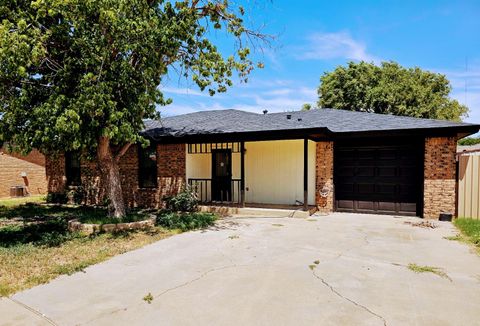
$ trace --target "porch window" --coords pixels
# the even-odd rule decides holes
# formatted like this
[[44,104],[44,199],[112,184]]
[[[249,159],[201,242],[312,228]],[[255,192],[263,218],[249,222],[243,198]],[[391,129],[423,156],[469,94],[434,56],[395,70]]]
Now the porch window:
[[81,170],[80,157],[79,153],[73,152],[69,152],[65,154],[65,167],[67,183],[68,186],[79,186],[81,183]]
[[212,151],[229,149],[233,153],[240,153],[240,142],[229,142],[225,143],[196,143],[188,144],[187,146],[188,154],[197,154],[212,153]]
[[157,157],[156,146],[152,145],[146,148],[142,148],[140,145],[138,150],[139,156],[139,184],[140,188],[157,188]]

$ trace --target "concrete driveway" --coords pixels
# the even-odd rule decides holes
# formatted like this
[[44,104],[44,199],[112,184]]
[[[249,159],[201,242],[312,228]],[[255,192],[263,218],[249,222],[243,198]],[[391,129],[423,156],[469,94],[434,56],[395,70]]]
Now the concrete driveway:
[[[0,324],[113,325],[469,325],[480,324],[480,257],[473,254],[468,246],[443,238],[456,234],[450,222],[435,222],[439,227],[432,230],[404,223],[420,219],[348,214],[331,214],[307,219],[271,218],[239,218],[222,220],[215,229],[182,234],[125,254],[71,276],[62,276],[48,284],[31,289],[0,301]],[[441,268],[448,276],[443,277],[430,273],[415,273],[406,267],[411,263]],[[143,299],[149,292],[154,297],[150,305]]]

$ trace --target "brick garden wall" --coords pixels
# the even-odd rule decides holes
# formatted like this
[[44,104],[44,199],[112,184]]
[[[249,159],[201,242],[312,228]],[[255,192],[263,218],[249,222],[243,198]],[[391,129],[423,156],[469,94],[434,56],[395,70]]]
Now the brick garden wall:
[[[130,207],[160,207],[163,203],[162,198],[176,194],[180,190],[184,187],[186,180],[186,150],[184,144],[159,144],[157,147],[157,188],[139,188],[138,171],[138,146],[131,146],[121,159],[119,163],[122,187],[124,197],[126,204]],[[84,203],[89,204],[100,204],[104,203],[105,193],[104,181],[99,170],[96,162],[82,160],[81,165],[81,171],[82,187],[84,194]],[[47,160],[47,173],[49,181],[49,192],[63,192],[67,191],[65,184],[66,180],[65,175],[65,158],[61,155],[57,157],[49,157]]]
[[424,176],[424,218],[438,219],[440,212],[446,212],[455,214],[456,180],[456,162],[455,158],[456,150],[456,137],[435,137],[435,138],[425,138]]
[[[0,148],[0,197],[6,197],[10,196],[10,186],[27,186],[31,195],[45,194],[47,190],[47,184],[45,166],[45,158],[41,153],[36,150],[34,150],[27,155],[21,155],[17,153],[10,153],[4,148]],[[21,172],[26,172],[27,174],[26,178],[21,177]]]
[[[321,141],[316,143],[316,185],[315,194],[317,209],[321,212],[327,213],[334,211],[334,200],[333,177],[334,160],[333,141]],[[325,188],[330,189],[327,197],[323,197],[320,195],[320,191]]]

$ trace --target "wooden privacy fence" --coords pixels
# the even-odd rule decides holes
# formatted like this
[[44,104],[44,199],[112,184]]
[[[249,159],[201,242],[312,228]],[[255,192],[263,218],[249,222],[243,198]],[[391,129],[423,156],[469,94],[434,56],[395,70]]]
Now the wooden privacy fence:
[[480,219],[480,164],[480,155],[460,155],[458,162],[458,211],[457,213],[458,217],[465,217],[477,219]]

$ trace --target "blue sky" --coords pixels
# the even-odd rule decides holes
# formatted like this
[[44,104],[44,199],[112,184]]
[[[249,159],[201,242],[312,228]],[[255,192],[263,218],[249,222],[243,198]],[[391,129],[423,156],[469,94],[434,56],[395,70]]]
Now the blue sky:
[[[480,122],[480,1],[316,1],[288,0],[258,1],[236,1],[243,4],[246,10],[246,21],[253,26],[265,26],[264,32],[278,36],[272,45],[254,53],[254,58],[265,63],[265,68],[253,71],[247,84],[236,84],[225,93],[213,97],[199,91],[192,83],[172,74],[162,83],[161,88],[167,96],[173,99],[174,103],[159,110],[166,116],[205,110],[235,108],[259,113],[264,109],[274,112],[300,109],[303,103],[315,103],[317,99],[316,91],[322,74],[348,62],[363,60],[377,62],[393,60],[407,67],[417,66],[427,70],[446,74],[451,82],[453,89],[451,96],[470,107],[469,117],[464,120],[471,122]],[[229,44],[219,36],[221,49],[229,49]]]

